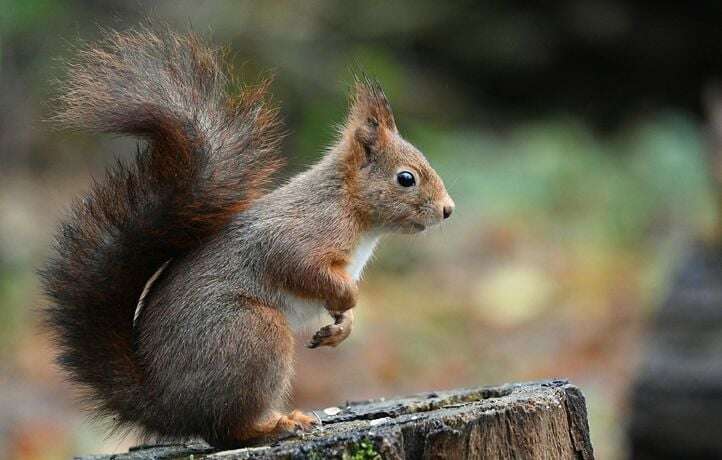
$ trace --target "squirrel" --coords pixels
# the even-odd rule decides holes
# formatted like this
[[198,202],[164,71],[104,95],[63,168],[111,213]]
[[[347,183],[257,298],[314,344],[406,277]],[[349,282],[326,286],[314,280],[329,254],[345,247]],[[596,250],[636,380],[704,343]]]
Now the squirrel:
[[50,303],[44,314],[59,350],[58,362],[98,417],[109,419],[117,430],[139,429],[144,436],[165,439],[202,438],[217,447],[240,446],[313,428],[316,419],[299,411],[283,411],[293,372],[294,334],[310,319],[326,313],[333,321],[315,334],[308,347],[336,346],[351,333],[361,271],[383,233],[417,233],[448,219],[455,206],[442,181],[420,151],[400,136],[388,100],[376,79],[355,76],[347,116],[335,142],[313,166],[270,191],[271,177],[281,167],[279,110],[268,101],[269,83],[243,87],[234,95],[227,89],[234,84],[220,51],[205,44],[199,35],[143,26],[123,32],[111,31],[93,44],[85,45],[69,64],[67,81],[56,101],[58,108],[52,119],[67,128],[136,136],[145,142],[131,161],[115,163],[70,210],[56,235],[51,258],[40,272]]

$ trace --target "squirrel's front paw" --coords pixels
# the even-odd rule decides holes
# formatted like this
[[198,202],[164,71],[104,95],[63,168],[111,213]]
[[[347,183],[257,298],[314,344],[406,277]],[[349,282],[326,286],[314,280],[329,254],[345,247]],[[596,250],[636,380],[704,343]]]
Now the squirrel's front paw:
[[320,346],[326,346],[335,347],[348,337],[351,332],[353,321],[353,312],[349,310],[345,312],[335,315],[335,323],[323,327],[315,333],[311,340],[307,345],[308,348],[316,348]]
[[316,348],[320,346],[328,346],[335,347],[347,337],[350,333],[342,326],[334,324],[325,326],[316,332],[307,346],[309,348]]

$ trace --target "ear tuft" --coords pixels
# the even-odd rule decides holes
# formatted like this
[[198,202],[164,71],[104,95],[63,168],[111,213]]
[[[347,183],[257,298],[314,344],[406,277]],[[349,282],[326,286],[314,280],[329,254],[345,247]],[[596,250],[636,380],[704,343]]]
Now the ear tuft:
[[378,81],[363,74],[356,74],[350,97],[350,106],[347,118],[341,132],[342,139],[348,139],[351,143],[346,151],[348,163],[354,169],[373,161],[385,151],[385,147],[397,131],[390,105]]
[[395,133],[396,127],[395,122],[391,108],[387,98],[381,86],[377,80],[363,73],[354,75],[354,84],[351,95],[351,103],[346,128],[354,130],[360,128],[364,125],[371,130],[385,129]]

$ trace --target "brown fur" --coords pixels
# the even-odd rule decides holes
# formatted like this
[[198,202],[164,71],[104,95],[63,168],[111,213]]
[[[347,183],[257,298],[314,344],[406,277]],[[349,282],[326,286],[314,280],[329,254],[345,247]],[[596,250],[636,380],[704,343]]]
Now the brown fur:
[[[202,437],[217,446],[241,445],[251,439],[309,427],[311,418],[297,412],[281,415],[292,375],[293,331],[319,305],[332,312],[336,322],[318,332],[315,346],[336,346],[350,334],[358,292],[357,279],[370,247],[362,257],[357,253],[363,242],[387,232],[414,233],[441,222],[454,206],[443,183],[420,152],[400,136],[388,101],[377,82],[363,77],[356,81],[347,120],[337,142],[316,165],[266,195],[263,187],[280,163],[277,156],[276,111],[264,102],[267,85],[245,90],[236,99],[225,94],[228,80],[216,53],[194,37],[143,29],[120,34],[111,32],[103,42],[85,49],[70,67],[69,83],[58,102],[61,108],[56,120],[70,127],[136,135],[150,143],[130,166],[118,165],[77,204],[58,235],[55,255],[43,272],[46,290],[54,303],[48,309],[48,321],[58,340],[61,364],[86,391],[88,400],[100,416],[110,416],[118,427],[138,426],[147,434],[167,438]],[[149,288],[135,326],[134,310],[147,281],[167,260],[172,259]],[[396,177],[400,170],[412,171],[418,184],[402,188]]]

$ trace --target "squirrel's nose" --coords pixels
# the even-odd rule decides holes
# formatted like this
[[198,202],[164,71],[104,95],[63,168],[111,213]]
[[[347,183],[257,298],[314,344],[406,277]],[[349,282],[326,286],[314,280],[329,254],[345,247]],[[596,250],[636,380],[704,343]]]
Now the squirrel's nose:
[[446,195],[442,201],[442,211],[443,219],[446,219],[450,217],[455,207],[455,203],[454,202],[448,194],[446,194]]
[[447,196],[446,201],[446,203],[444,203],[444,219],[448,219],[452,212],[454,212],[454,200],[452,200],[450,196]]

